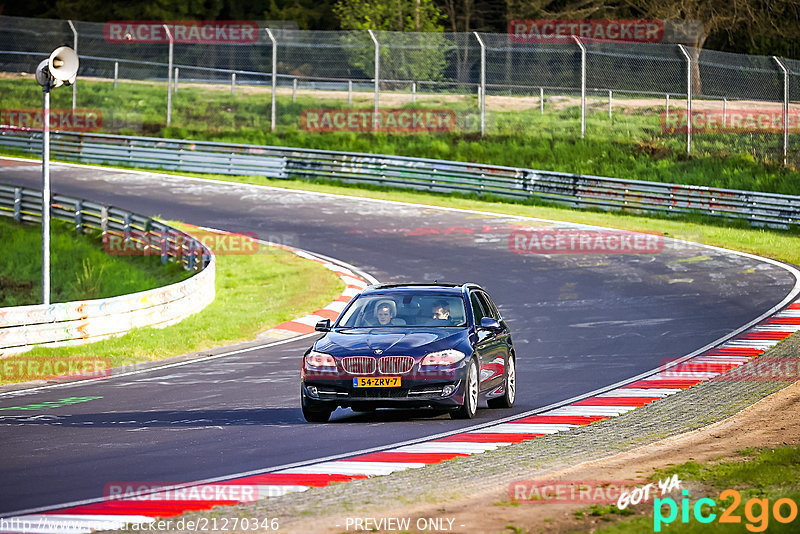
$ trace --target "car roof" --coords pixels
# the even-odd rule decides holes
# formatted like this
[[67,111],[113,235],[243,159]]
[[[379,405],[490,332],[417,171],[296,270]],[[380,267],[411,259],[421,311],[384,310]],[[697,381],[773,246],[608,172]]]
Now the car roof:
[[448,294],[460,294],[466,289],[480,289],[479,285],[470,283],[465,284],[443,283],[415,283],[393,284],[381,284],[368,286],[363,290],[362,294],[379,293],[383,293],[387,291],[394,293],[419,292],[421,289],[425,292]]

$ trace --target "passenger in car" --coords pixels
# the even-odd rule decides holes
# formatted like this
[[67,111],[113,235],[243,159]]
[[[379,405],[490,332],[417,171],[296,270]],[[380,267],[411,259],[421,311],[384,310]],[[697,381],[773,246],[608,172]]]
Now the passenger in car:
[[449,305],[444,301],[435,301],[432,305],[432,318],[433,320],[446,322],[447,324],[451,324],[450,313]]

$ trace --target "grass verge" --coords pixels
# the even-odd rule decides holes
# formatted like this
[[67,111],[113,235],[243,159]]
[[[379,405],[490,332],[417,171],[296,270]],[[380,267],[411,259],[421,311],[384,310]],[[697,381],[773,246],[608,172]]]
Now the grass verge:
[[[796,170],[782,167],[783,136],[780,132],[694,133],[692,154],[686,154],[685,134],[663,132],[660,116],[665,107],[650,97],[618,99],[611,119],[601,99],[590,103],[585,140],[580,138],[580,114],[576,99],[551,96],[542,114],[530,97],[488,97],[487,134],[484,139],[477,134],[478,110],[475,97],[423,94],[414,105],[409,96],[388,91],[382,95],[382,106],[452,109],[459,125],[454,133],[407,135],[365,132],[308,132],[301,128],[301,115],[305,109],[336,108],[371,109],[372,94],[356,93],[353,106],[347,104],[347,92],[319,91],[300,91],[293,101],[290,92],[278,91],[276,107],[277,127],[275,132],[270,131],[269,92],[265,88],[243,87],[233,96],[227,87],[185,83],[173,97],[171,127],[166,127],[166,84],[122,81],[115,90],[111,81],[81,79],[80,107],[101,110],[103,132],[200,140],[327,149],[447,159],[664,182],[700,185],[798,195],[800,186]],[[29,77],[0,77],[0,89],[6,110],[38,108],[42,94]],[[51,105],[54,109],[71,107],[70,91],[53,92]],[[790,133],[789,147],[797,146],[800,134]],[[793,150],[788,160],[797,163],[798,154]]]
[[[676,474],[683,480],[693,483],[687,499],[688,516],[682,516],[682,496],[674,496],[677,515],[672,521],[666,522],[661,519],[669,517],[670,505],[662,505],[658,521],[653,518],[658,514],[617,522],[598,532],[604,534],[627,534],[645,532],[669,532],[691,534],[712,531],[726,533],[757,532],[784,533],[798,532],[797,504],[800,500],[800,446],[794,445],[756,451],[752,449],[740,451],[741,460],[702,464],[692,461],[655,473],[653,478],[660,479]],[[698,522],[697,515],[707,518],[714,514],[713,520],[707,523]],[[711,499],[714,504],[703,502],[698,508],[696,504],[701,497]],[[776,516],[776,505],[780,502],[777,511],[784,520],[780,522]],[[731,522],[724,522],[722,518],[725,513]]]
[[[274,247],[260,247],[257,254],[245,255],[217,255],[216,298],[207,308],[175,325],[160,329],[152,328],[136,329],[125,335],[82,346],[53,348],[36,348],[14,358],[39,360],[43,362],[83,356],[106,360],[114,367],[194,352],[254,338],[259,332],[323,306],[338,296],[344,288],[344,283],[333,273],[320,265]],[[12,376],[2,376],[1,384],[23,381]],[[6,360],[13,367],[14,357]]]
[[[175,264],[161,265],[160,257],[128,256],[110,256],[103,251],[96,236],[76,234],[69,224],[53,220],[51,226],[51,302],[64,302],[112,297],[160,287],[188,278],[191,274]],[[0,258],[0,307],[30,305],[41,303],[41,268],[41,226],[16,223],[8,217],[0,217],[0,241],[3,245],[4,253]]]

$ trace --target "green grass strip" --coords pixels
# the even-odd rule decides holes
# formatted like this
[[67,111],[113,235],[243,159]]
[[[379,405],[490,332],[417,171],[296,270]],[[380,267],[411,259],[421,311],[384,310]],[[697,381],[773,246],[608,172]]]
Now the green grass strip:
[[[52,348],[40,347],[3,361],[10,362],[13,370],[15,359],[35,359],[46,362],[65,361],[70,358],[83,357],[106,360],[113,367],[146,361],[152,361],[252,339],[260,332],[284,322],[320,308],[336,298],[344,289],[345,285],[338,276],[321,265],[280,249],[262,246],[255,255],[217,255],[216,298],[208,307],[176,324],[162,329],[152,328],[136,329],[122,336],[80,346]],[[3,375],[0,379],[0,384],[23,381],[13,376]]]
[[[162,265],[159,256],[110,256],[104,252],[97,236],[77,234],[66,222],[53,220],[51,226],[51,303],[112,297],[152,289],[187,279],[192,274],[175,264]],[[0,257],[0,307],[41,304],[41,226],[16,223],[8,217],[0,217],[0,242],[3,246],[3,253]]]

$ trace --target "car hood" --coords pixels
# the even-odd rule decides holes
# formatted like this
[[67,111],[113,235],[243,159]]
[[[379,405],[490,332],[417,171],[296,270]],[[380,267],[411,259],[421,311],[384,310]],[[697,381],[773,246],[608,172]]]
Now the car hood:
[[449,348],[457,348],[468,336],[468,330],[464,328],[440,328],[405,330],[399,331],[395,328],[353,328],[329,332],[315,344],[315,350],[336,356],[361,355],[374,355],[376,350],[380,350],[384,354],[420,356],[426,353]]

